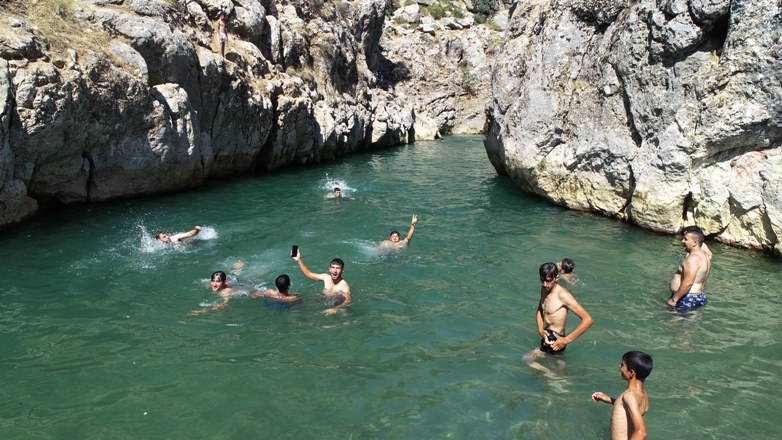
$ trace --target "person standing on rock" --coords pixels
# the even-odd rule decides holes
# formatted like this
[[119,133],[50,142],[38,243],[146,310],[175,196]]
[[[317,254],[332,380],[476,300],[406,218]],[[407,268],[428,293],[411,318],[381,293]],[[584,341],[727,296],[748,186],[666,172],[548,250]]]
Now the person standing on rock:
[[156,235],[156,239],[161,242],[166,243],[172,244],[176,243],[180,243],[183,239],[192,237],[198,234],[202,230],[201,226],[196,226],[191,230],[186,232],[175,234],[170,236],[162,231],[157,231]]
[[222,12],[220,12],[217,20],[215,26],[215,30],[218,41],[220,52],[221,57],[225,58],[225,45],[227,41],[227,36],[225,22],[225,14]]
[[706,282],[710,272],[711,266],[712,253],[704,243],[705,235],[698,226],[687,226],[682,231],[682,243],[687,253],[684,259],[673,276],[669,284],[671,296],[667,302],[668,306],[678,309],[693,309],[703,306],[708,302],[705,290]]
[[382,241],[379,245],[380,248],[385,249],[397,249],[407,245],[410,241],[414,233],[417,222],[417,215],[413,215],[410,228],[408,233],[405,239],[401,240],[401,234],[397,231],[392,231],[388,240]]

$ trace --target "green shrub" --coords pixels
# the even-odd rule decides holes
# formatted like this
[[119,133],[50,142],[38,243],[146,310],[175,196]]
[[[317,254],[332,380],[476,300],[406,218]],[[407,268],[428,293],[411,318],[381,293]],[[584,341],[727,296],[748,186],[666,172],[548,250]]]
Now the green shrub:
[[497,6],[495,0],[474,0],[474,6],[476,10],[476,13],[484,16],[484,18],[492,15],[496,10]]
[[397,0],[386,0],[385,5],[384,12],[387,17],[392,17],[395,10],[399,8],[399,1]]
[[446,9],[441,3],[437,2],[432,4],[429,8],[429,14],[430,14],[432,18],[437,19],[443,18],[446,14]]
[[469,68],[465,68],[462,72],[461,81],[461,86],[467,93],[472,94],[476,92],[475,88],[476,82],[477,84],[478,79],[477,75]]

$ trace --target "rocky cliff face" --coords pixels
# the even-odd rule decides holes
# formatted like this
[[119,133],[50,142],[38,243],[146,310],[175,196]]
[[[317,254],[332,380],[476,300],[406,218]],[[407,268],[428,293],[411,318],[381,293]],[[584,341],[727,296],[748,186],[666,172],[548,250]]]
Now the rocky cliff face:
[[[475,25],[473,2],[445,0],[451,10],[436,19],[420,10],[417,3],[402,5],[388,22],[390,0],[325,1],[221,0],[0,0],[0,76],[0,229],[35,214],[41,205],[95,201],[185,189],[200,185],[206,178],[272,170],[288,165],[313,163],[361,150],[439,137],[443,132],[476,133],[482,130],[485,103],[488,99],[491,61],[500,40],[499,25]],[[219,13],[225,13],[228,38],[224,59],[221,55],[215,27]],[[429,0],[419,0],[422,5],[443,7]]]
[[718,240],[780,253],[779,237],[782,232],[782,39],[780,3],[776,0],[569,0],[520,0],[511,11],[505,44],[496,66],[486,148],[496,170],[513,178],[523,189],[570,208],[590,210],[656,230],[674,232],[686,224],[696,224]]
[[[96,201],[196,187],[206,178],[277,169],[288,164],[309,164],[359,150],[408,142],[415,120],[413,105],[396,99],[392,92],[371,85],[378,56],[385,4],[383,0],[332,3],[321,0],[303,0],[292,3],[250,0],[40,0],[33,2],[3,0],[0,31],[0,229],[34,214],[41,204]],[[228,35],[225,58],[220,57],[214,26],[219,12],[225,12]]]

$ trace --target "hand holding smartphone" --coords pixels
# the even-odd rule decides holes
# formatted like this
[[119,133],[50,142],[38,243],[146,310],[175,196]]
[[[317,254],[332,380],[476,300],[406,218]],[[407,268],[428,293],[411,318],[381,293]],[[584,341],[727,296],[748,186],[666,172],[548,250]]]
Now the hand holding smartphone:
[[291,257],[294,258],[298,256],[298,245],[293,245],[291,249]]

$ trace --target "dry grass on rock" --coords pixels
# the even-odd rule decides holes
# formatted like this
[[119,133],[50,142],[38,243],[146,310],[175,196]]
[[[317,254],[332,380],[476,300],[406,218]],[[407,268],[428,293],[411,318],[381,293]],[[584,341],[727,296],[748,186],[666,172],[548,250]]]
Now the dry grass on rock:
[[78,0],[0,0],[0,18],[6,19],[13,17],[26,21],[39,37],[43,38],[48,44],[48,51],[53,58],[66,57],[68,49],[73,49],[78,53],[87,50],[100,54],[106,54],[111,40],[110,35],[87,20],[88,14],[82,2]]

